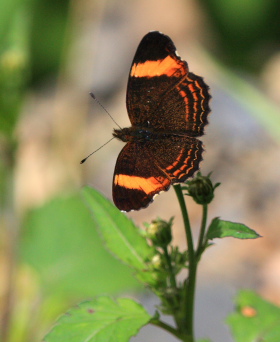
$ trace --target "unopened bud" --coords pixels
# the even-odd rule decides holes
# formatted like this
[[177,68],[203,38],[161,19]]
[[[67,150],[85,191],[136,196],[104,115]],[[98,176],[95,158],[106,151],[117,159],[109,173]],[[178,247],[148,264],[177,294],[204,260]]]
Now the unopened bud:
[[218,183],[213,186],[212,182],[210,178],[210,174],[207,176],[202,176],[200,172],[198,172],[196,177],[193,179],[187,182],[187,187],[186,187],[190,196],[193,197],[194,201],[199,204],[208,204],[213,200],[214,196],[214,192],[215,188],[220,184]]
[[152,221],[152,223],[147,226],[147,236],[152,242],[154,246],[161,247],[165,247],[171,242],[172,238],[171,230],[173,218],[168,222],[165,221],[159,218],[157,219]]

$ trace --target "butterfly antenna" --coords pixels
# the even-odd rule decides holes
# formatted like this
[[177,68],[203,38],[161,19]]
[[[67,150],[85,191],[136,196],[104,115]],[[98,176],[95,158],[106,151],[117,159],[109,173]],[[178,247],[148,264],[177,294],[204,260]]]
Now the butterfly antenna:
[[82,164],[93,154],[99,150],[106,145],[116,137],[112,137],[112,138],[97,149],[91,153],[85,158],[82,160],[81,160],[80,164]]
[[90,96],[99,104],[102,109],[103,107],[103,109],[109,116],[116,125],[121,129],[122,129],[114,119],[111,115],[106,109],[99,101],[92,92],[90,92]]

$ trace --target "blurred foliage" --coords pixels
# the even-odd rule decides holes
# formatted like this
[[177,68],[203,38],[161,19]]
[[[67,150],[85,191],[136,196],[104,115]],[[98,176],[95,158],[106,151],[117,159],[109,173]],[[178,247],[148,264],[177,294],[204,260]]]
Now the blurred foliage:
[[22,100],[23,93],[27,83],[28,77],[29,52],[28,45],[28,23],[23,12],[18,11],[17,15],[13,19],[6,36],[6,42],[5,47],[1,49],[0,62],[0,131],[9,139],[13,139],[13,133]]
[[[4,194],[10,191],[7,187],[13,166],[15,151],[17,144],[16,138],[14,132],[25,96],[26,92],[31,85],[34,86],[50,76],[57,77],[59,71],[61,67],[62,57],[65,46],[67,26],[68,22],[68,0],[51,1],[17,0],[1,0],[0,3],[0,192]],[[5,201],[6,195],[1,196],[2,206],[5,206]]]
[[70,24],[69,21],[68,12],[69,0],[50,0],[46,1],[35,1],[32,9],[31,34],[30,40],[31,66],[31,81],[33,85],[51,76],[56,77],[60,69],[64,64],[63,58],[65,50],[67,47],[67,28]]
[[[31,87],[36,87],[51,78],[56,80],[64,64],[63,56],[68,42],[67,32],[69,5],[69,1],[61,0],[42,1],[24,0],[0,0],[0,184],[1,202],[0,214],[2,245],[7,256],[7,264],[1,265],[1,269],[10,268],[5,275],[3,293],[1,304],[1,318],[0,337],[1,341],[27,341],[38,340],[53,319],[71,303],[77,300],[104,291],[111,293],[121,291],[125,284],[134,284],[129,271],[124,266],[117,264],[109,254],[104,250],[91,222],[87,210],[79,197],[75,196],[54,201],[29,213],[24,222],[20,221],[15,210],[14,195],[15,182],[14,174],[17,139],[15,132],[26,94]],[[119,272],[119,277],[113,282],[108,279],[113,271]]]
[[230,326],[233,335],[236,342],[249,342],[254,341],[277,342],[280,340],[280,308],[271,303],[268,302],[253,292],[248,290],[244,290],[239,293],[236,299],[236,311],[228,316],[227,322]]
[[[139,285],[133,277],[130,269],[116,260],[105,249],[94,225],[89,211],[80,196],[73,195],[54,199],[39,208],[32,210],[26,217],[23,224],[22,235],[18,246],[19,250],[21,276],[18,280],[22,287],[27,280],[29,286],[29,305],[23,305],[27,294],[20,291],[17,300],[17,317],[24,318],[25,326],[18,330],[18,321],[14,319],[11,331],[11,341],[38,340],[49,327],[54,318],[58,316],[70,305],[74,305],[77,301],[104,293],[115,294],[132,288],[140,289]],[[36,303],[33,307],[30,312],[30,303]],[[32,331],[32,336],[27,335]],[[114,274],[114,281],[111,280]],[[35,317],[31,319],[35,312]]]
[[[79,298],[81,295],[86,297],[103,292],[108,293],[115,293],[121,290],[126,286],[129,288],[131,283],[137,284],[129,274],[129,269],[115,260],[105,249],[97,232],[96,227],[93,223],[90,213],[81,197],[78,194],[66,197],[54,199],[40,208],[35,209],[29,213],[23,225],[23,234],[20,244],[20,248],[21,260],[31,266],[37,271],[43,291],[44,295],[51,296],[55,293],[62,298]],[[111,276],[115,271],[119,276],[114,278],[114,282],[110,281]]]
[[258,72],[266,59],[275,51],[279,51],[280,31],[279,19],[280,7],[280,2],[277,0],[237,0],[233,1],[215,0],[200,0],[206,11],[212,30],[212,34],[214,38],[214,54],[227,65],[235,68],[246,69],[251,72]]

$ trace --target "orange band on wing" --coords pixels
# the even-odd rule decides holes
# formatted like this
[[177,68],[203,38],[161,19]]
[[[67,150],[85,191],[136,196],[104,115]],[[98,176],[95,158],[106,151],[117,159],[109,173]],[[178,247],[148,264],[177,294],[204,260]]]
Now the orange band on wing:
[[[179,63],[171,57],[167,56],[166,58],[161,60],[155,61],[147,61],[143,63],[133,64],[130,75],[136,77],[152,77],[164,75],[171,76],[179,76],[184,73],[183,71],[184,69],[184,64],[183,62]],[[174,75],[179,69],[183,69],[179,74],[180,75]]]
[[171,181],[167,178],[163,177],[156,177],[158,178],[152,177],[146,178],[121,174],[117,174],[119,175],[115,175],[114,184],[129,189],[135,189],[143,191],[147,194],[158,192],[165,189],[169,186],[170,182]]

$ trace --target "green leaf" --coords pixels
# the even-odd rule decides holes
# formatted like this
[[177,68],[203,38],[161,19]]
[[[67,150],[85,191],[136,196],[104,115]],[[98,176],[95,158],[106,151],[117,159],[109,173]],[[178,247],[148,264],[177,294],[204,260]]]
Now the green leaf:
[[23,262],[36,271],[44,296],[58,297],[60,301],[67,300],[63,304],[68,306],[78,299],[105,293],[111,294],[140,285],[131,274],[131,270],[113,257],[104,247],[92,219],[89,211],[79,193],[67,197],[55,198],[42,206],[31,211],[25,220],[20,243],[20,254]]
[[196,342],[211,342],[211,340],[209,339],[200,339]]
[[147,265],[155,254],[155,249],[148,244],[145,238],[141,235],[139,230],[130,219],[118,209],[107,199],[97,191],[89,187],[85,187],[83,190],[83,195],[86,200],[93,215],[94,220],[101,234],[108,249],[122,261],[137,271],[137,277],[142,281],[150,285],[154,285],[156,282],[156,278],[153,272],[148,272]]
[[280,308],[266,301],[253,292],[251,291],[242,291],[238,296],[236,302],[236,312],[232,314],[228,317],[227,321],[230,326],[236,342],[250,342],[255,341],[276,342],[280,342]]
[[232,237],[240,239],[254,239],[260,237],[260,235],[245,225],[244,224],[227,221],[221,220],[218,217],[213,219],[210,225],[209,229],[207,233],[207,239],[211,240],[215,238]]
[[148,323],[152,317],[147,312],[141,305],[130,299],[118,299],[117,301],[105,296],[88,301],[82,303],[70,310],[63,316],[59,319],[54,327],[45,337],[44,342],[59,342],[63,341],[74,342],[103,342],[120,341],[124,342],[128,341],[132,336],[136,335],[140,328]]

